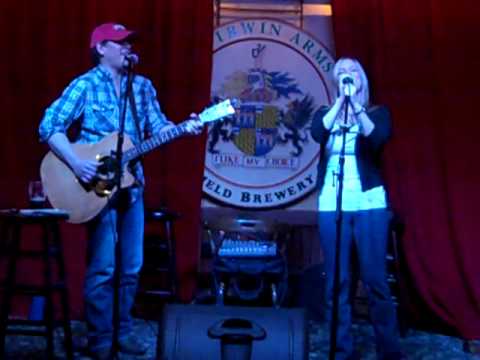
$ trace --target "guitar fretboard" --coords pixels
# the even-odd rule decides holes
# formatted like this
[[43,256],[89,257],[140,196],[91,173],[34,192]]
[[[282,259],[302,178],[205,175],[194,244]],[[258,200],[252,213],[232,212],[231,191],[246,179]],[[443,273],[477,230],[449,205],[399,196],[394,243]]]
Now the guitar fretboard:
[[182,123],[167,130],[163,131],[158,134],[151,137],[140,144],[124,152],[123,156],[122,163],[125,164],[134,159],[149,152],[150,151],[179,137],[186,133],[185,127],[186,125]]
[[[123,153],[122,163],[123,165],[136,158],[146,153],[187,133],[186,128],[186,123],[184,122],[167,130],[162,131],[158,134],[155,135],[144,141],[139,145],[132,148]],[[221,118],[236,113],[231,101],[227,99],[218,104],[206,109],[199,115],[199,119],[203,124],[221,119]]]

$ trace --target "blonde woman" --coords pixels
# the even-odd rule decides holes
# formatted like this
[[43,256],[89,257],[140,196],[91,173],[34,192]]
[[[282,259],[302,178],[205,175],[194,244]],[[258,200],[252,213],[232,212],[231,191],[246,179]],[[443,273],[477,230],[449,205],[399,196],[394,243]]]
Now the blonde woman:
[[[387,281],[385,260],[390,216],[384,183],[381,173],[381,157],[383,146],[388,140],[391,134],[390,114],[385,106],[370,106],[369,101],[369,86],[366,74],[359,62],[352,58],[341,58],[336,63],[333,70],[334,80],[338,87],[338,95],[331,107],[321,107],[315,114],[312,125],[311,135],[321,146],[321,154],[318,169],[319,205],[319,235],[325,261],[326,284],[325,299],[327,320],[331,320],[336,234],[336,201],[339,167],[339,157],[343,139],[342,132],[345,131],[345,154],[342,210],[343,217],[340,244],[339,302],[336,356],[337,360],[358,358],[353,347],[353,340],[350,334],[351,320],[351,309],[349,296],[350,282],[350,258],[352,246],[355,245],[362,280],[368,293],[370,316],[375,330],[378,358],[386,360],[405,359],[399,348],[396,316]],[[347,94],[350,100],[345,122],[345,99]]]

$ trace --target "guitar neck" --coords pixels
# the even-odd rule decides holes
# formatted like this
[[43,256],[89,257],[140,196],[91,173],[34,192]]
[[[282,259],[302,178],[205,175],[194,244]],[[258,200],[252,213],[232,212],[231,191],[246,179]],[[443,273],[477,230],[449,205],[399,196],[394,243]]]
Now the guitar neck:
[[[132,148],[123,153],[122,163],[124,164],[140,156],[145,154],[154,149],[173,140],[178,137],[183,136],[186,132],[186,123],[184,122],[180,124],[172,127],[155,135],[144,141],[139,145]],[[218,104],[204,110],[199,116],[199,120],[204,124],[221,119],[222,118],[234,114],[235,110],[233,106],[233,101],[227,99]]]
[[130,149],[123,153],[123,157],[122,161],[124,164],[155,149],[156,148],[173,140],[185,134],[186,132],[185,128],[185,124],[180,124],[167,130],[161,132],[155,135],[144,141],[140,144]]

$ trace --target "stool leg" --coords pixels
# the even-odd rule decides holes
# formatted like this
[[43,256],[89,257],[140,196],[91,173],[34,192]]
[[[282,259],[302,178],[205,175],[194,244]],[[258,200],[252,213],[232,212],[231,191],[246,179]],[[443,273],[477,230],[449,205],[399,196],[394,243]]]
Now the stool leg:
[[0,222],[0,258],[3,257],[7,257],[11,244],[11,239],[9,236],[9,231],[10,227],[8,224],[8,222],[4,222],[2,225]]
[[400,277],[401,277],[400,256],[398,241],[399,241],[397,233],[394,229],[391,232],[391,244],[394,264],[393,271],[393,275],[395,279],[397,287],[397,297],[398,303],[397,314],[397,318],[400,336],[404,337],[408,329],[408,321],[407,313],[405,310],[405,304],[409,302],[406,301]]
[[73,359],[73,353],[72,334],[69,315],[69,308],[68,293],[64,262],[63,251],[63,247],[60,238],[58,225],[53,228],[54,241],[58,250],[56,254],[56,258],[58,266],[59,278],[62,284],[62,290],[61,288],[60,293],[62,308],[64,337],[65,349],[67,359]]
[[43,244],[44,248],[43,251],[44,273],[44,281],[46,289],[46,297],[45,316],[46,326],[47,348],[47,354],[49,358],[54,359],[54,320],[53,297],[53,289],[54,285],[53,283],[50,259],[50,239],[48,225],[44,225]]
[[165,223],[165,233],[167,241],[168,247],[168,260],[169,272],[168,281],[173,301],[177,301],[177,283],[176,260],[176,243],[173,232],[172,223],[169,219]]
[[[5,282],[4,293],[1,311],[0,328],[0,349],[2,358],[6,358],[5,347],[5,340],[8,324],[8,318],[10,312],[13,288],[16,276],[16,266],[19,250],[20,228],[18,225],[14,225],[12,230],[12,224],[5,224],[6,228],[5,232],[7,242],[10,246],[10,251],[8,265],[7,276]],[[9,233],[11,237],[8,237]]]

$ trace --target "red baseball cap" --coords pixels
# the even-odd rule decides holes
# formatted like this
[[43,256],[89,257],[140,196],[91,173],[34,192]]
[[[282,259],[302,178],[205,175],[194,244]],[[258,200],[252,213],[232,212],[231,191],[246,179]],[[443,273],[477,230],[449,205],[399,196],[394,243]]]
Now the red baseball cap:
[[97,43],[108,40],[115,41],[119,41],[124,40],[130,37],[136,33],[131,30],[126,29],[126,27],[120,24],[116,23],[106,23],[101,25],[100,25],[93,30],[91,35],[90,44],[90,48],[95,47]]

